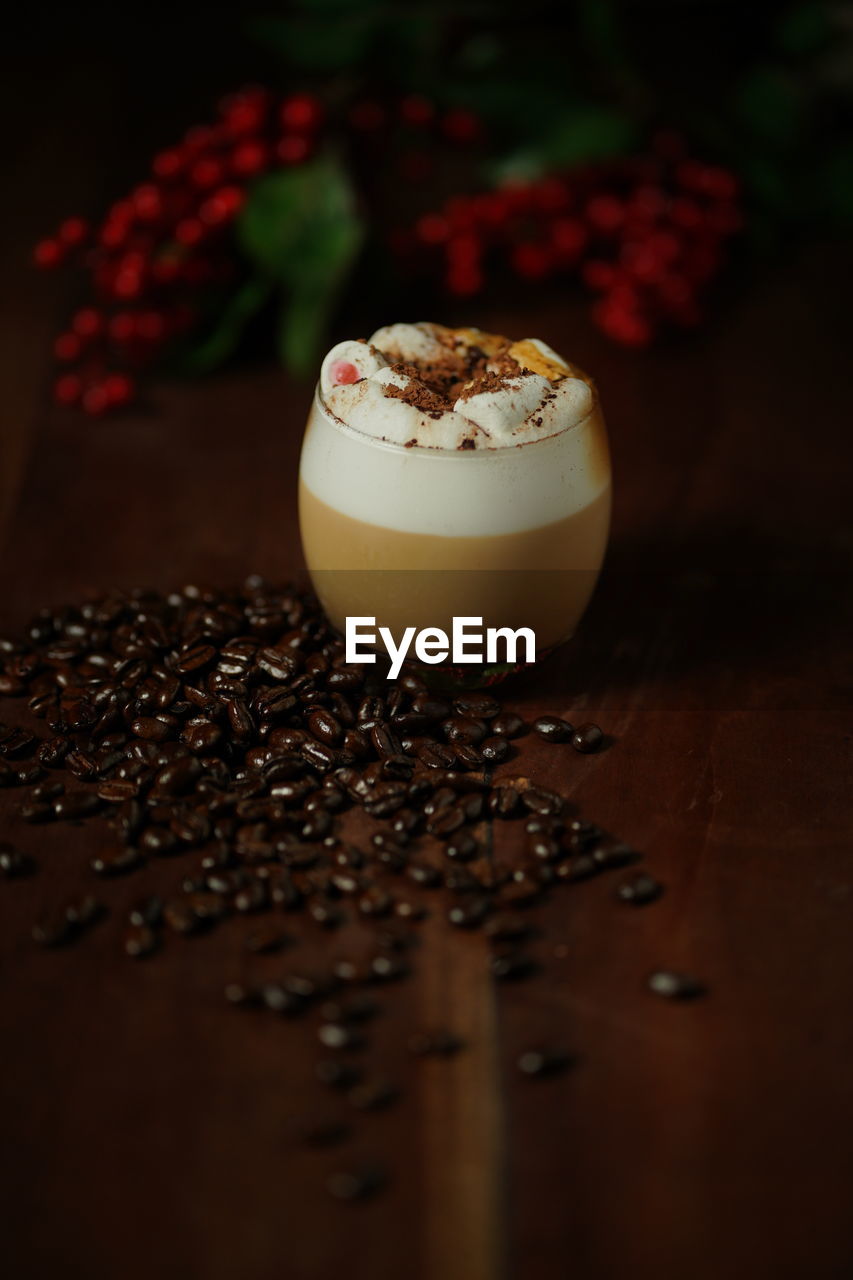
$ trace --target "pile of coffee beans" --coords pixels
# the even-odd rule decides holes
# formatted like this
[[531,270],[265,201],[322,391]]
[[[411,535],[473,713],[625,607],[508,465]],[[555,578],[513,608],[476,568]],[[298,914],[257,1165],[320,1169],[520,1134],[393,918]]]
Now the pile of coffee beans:
[[[91,860],[92,881],[143,874],[152,861],[188,854],[193,860],[171,897],[143,892],[123,923],[123,950],[135,961],[151,955],[175,935],[205,934],[237,914],[253,918],[244,945],[255,954],[279,951],[292,941],[286,922],[299,912],[330,933],[354,918],[372,932],[366,957],[330,962],[326,972],[309,978],[294,972],[273,983],[230,982],[224,993],[229,1004],[294,1019],[309,1009],[319,1012],[317,1079],[329,1089],[343,1091],[357,1112],[391,1105],[398,1087],[381,1076],[367,1075],[347,1054],[362,1044],[364,1024],[378,1011],[372,993],[377,985],[405,977],[420,922],[427,913],[444,912],[450,928],[483,931],[489,971],[496,982],[521,980],[534,973],[528,908],[551,890],[636,861],[635,852],[572,813],[563,797],[519,772],[493,776],[494,767],[509,760],[527,726],[487,692],[438,696],[414,673],[389,684],[375,666],[352,667],[312,595],[251,578],[237,591],[190,585],[172,594],[116,591],[80,606],[39,612],[20,641],[0,639],[0,695],[23,700],[44,731],[0,724],[0,785],[24,788],[20,817],[33,824],[97,817],[111,832]],[[73,943],[108,914],[98,894],[62,905],[32,928],[35,942],[49,948]],[[533,725],[540,737],[585,752],[602,745],[601,730],[545,715]],[[551,1074],[571,1061],[560,1046],[535,1046],[518,1063],[524,1075]],[[348,1200],[384,1184],[384,1172],[334,1174],[331,1193]],[[412,1045],[413,1056],[448,1056],[464,1046],[454,1031],[432,1030]],[[506,822],[518,826],[518,859],[504,867],[492,857],[493,824]],[[661,888],[649,877],[633,877],[617,890],[622,900],[638,906],[657,897]],[[6,841],[0,848],[0,871],[11,877],[33,871],[32,860]],[[347,1126],[315,1124],[306,1141],[330,1143],[344,1138]],[[671,997],[689,990],[683,978],[680,991],[656,981],[651,988]],[[358,840],[351,835],[353,810],[360,814]]]

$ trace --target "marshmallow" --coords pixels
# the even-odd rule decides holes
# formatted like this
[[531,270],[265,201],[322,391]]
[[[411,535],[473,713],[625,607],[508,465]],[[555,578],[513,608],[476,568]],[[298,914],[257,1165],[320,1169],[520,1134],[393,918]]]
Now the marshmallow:
[[389,364],[383,354],[370,344],[353,340],[346,340],[333,347],[324,358],[321,368],[320,383],[322,393],[327,396],[338,386],[355,384]]
[[484,429],[491,438],[499,438],[522,426],[531,413],[541,405],[544,397],[552,390],[549,381],[537,374],[522,374],[506,380],[501,389],[484,391],[456,401],[453,411],[463,414]]
[[475,329],[453,330],[425,322],[390,325],[376,331],[368,342],[345,341],[334,346],[323,362],[320,381],[321,396],[328,410],[349,427],[380,440],[438,450],[493,449],[540,440],[574,426],[589,414],[594,402],[594,393],[584,379],[575,376],[571,366],[539,339],[526,339],[509,346],[509,352],[525,371],[503,378],[501,387],[458,398],[450,409],[435,413],[420,407],[388,390],[417,391],[422,384],[391,365],[425,363],[447,359],[448,352],[474,346],[497,359],[495,371],[500,372],[500,354],[507,349],[507,339]]
[[421,322],[414,324],[397,323],[379,329],[370,337],[370,344],[377,348],[393,362],[433,361],[439,359],[447,354],[447,346],[440,341],[438,335],[452,336],[454,331],[428,322]]
[[521,367],[535,373],[543,375],[552,382],[565,377],[571,372],[569,365],[551,348],[539,339],[525,339],[514,343],[509,348],[508,354],[518,362]]

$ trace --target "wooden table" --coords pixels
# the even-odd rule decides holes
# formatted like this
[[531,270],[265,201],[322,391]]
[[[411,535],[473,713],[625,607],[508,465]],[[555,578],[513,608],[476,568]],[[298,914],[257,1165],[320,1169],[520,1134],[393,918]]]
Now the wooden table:
[[[661,902],[636,912],[615,902],[612,876],[556,893],[543,911],[537,981],[496,988],[486,975],[483,937],[451,930],[437,914],[425,924],[412,978],[381,993],[385,1011],[370,1036],[402,1087],[400,1102],[360,1124],[345,1150],[307,1150],[292,1141],[291,1120],[316,1105],[315,1044],[305,1025],[243,1016],[223,1007],[222,984],[246,969],[238,922],[134,965],[120,952],[122,910],[141,891],[138,878],[96,886],[110,901],[111,917],[68,953],[41,952],[29,939],[40,909],[93,883],[87,860],[105,837],[102,825],[28,827],[15,816],[16,796],[0,792],[2,830],[38,859],[37,876],[0,885],[3,1271],[15,1280],[58,1275],[90,1280],[362,1277],[366,1280],[562,1280],[566,1277],[827,1278],[851,1274],[853,987],[853,886],[850,807],[851,679],[850,364],[837,250],[816,248],[756,277],[700,335],[646,355],[623,354],[594,335],[578,302],[550,297],[458,316],[516,334],[538,333],[598,376],[611,429],[617,479],[613,543],[606,571],[576,644],[506,695],[526,716],[547,708],[599,722],[615,740],[609,751],[587,758],[525,741],[529,771],[569,791],[583,811],[635,845],[667,889]],[[249,570],[284,578],[299,560],[294,508],[295,464],[310,391],[270,368],[231,372],[201,384],[156,385],[147,404],[115,420],[89,422],[47,408],[48,334],[69,301],[61,286],[27,278],[20,266],[4,323],[2,625],[17,628],[33,610],[112,585],[239,581]],[[390,1186],[369,1204],[337,1205],[323,1188],[327,1173],[363,1153],[388,1164]],[[708,983],[708,998],[677,1006],[646,991],[645,976],[660,965],[686,969]],[[453,1060],[411,1063],[404,1041],[414,1029],[452,1025],[469,1043]],[[534,1043],[562,1044],[578,1056],[575,1069],[548,1081],[521,1079],[515,1059]],[[307,966],[348,942],[301,925],[299,963]],[[163,862],[145,882],[175,883],[176,865]],[[4,702],[0,718],[24,713]]]

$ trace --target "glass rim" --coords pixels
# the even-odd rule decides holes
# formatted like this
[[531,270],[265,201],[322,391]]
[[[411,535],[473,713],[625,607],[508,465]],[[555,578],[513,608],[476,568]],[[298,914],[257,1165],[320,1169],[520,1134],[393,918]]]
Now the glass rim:
[[592,379],[587,382],[592,396],[592,403],[589,410],[582,418],[547,435],[528,441],[514,441],[511,445],[491,446],[469,449],[433,447],[420,445],[407,445],[371,435],[345,422],[335,414],[324,401],[319,380],[315,386],[312,408],[316,406],[335,429],[359,442],[363,442],[386,452],[448,460],[453,459],[493,458],[510,455],[514,450],[530,448],[559,438],[583,426],[600,408],[597,387]]

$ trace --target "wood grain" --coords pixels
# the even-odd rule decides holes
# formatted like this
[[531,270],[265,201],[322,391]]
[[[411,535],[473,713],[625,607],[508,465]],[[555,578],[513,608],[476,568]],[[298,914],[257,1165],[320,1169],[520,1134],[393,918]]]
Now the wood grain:
[[[319,1106],[312,1032],[223,1009],[220,988],[245,968],[238,922],[134,966],[119,953],[119,922],[139,883],[107,885],[111,916],[68,955],[38,952],[27,935],[40,909],[92,883],[86,864],[104,836],[98,825],[37,829],[20,823],[10,793],[0,794],[2,832],[37,857],[39,875],[0,887],[4,1254],[13,1277],[264,1279],[275,1276],[483,1280],[634,1277],[841,1277],[853,1264],[849,1234],[853,964],[850,785],[850,391],[843,290],[824,287],[850,266],[829,246],[767,271],[726,304],[706,332],[641,356],[615,351],[591,332],[581,305],[550,294],[457,317],[516,334],[539,333],[597,375],[610,425],[616,469],[616,514],[609,564],[581,633],[565,652],[506,691],[527,717],[547,708],[603,724],[614,743],[594,758],[524,740],[525,770],[569,791],[580,810],[637,846],[667,888],[660,903],[637,912],[614,901],[612,878],[556,892],[543,909],[537,981],[496,987],[487,976],[483,938],[449,931],[438,912],[426,923],[411,979],[381,993],[385,1012],[371,1032],[377,1061],[403,1085],[400,1103],[358,1125],[346,1152],[307,1151],[292,1140],[292,1119]],[[284,578],[299,565],[294,498],[299,441],[310,392],[271,369],[233,371],[196,385],[155,385],[147,404],[110,423],[86,423],[46,408],[44,346],[63,300],[49,289],[31,295],[17,276],[0,361],[14,431],[2,468],[8,517],[0,573],[2,625],[17,628],[42,604],[77,599],[104,586],[238,580],[251,571]],[[322,1187],[330,1171],[360,1154],[389,1166],[388,1191],[363,1206],[336,1206]],[[654,999],[643,987],[649,970],[683,966],[708,982],[709,998],[681,1008]],[[451,1025],[469,1046],[450,1061],[411,1062],[406,1037],[430,1025]],[[517,1055],[540,1042],[571,1050],[576,1068],[548,1082],[521,1079]],[[294,967],[365,945],[353,932],[330,937],[295,921]],[[166,862],[150,873],[167,890],[180,873]],[[495,858],[518,856],[497,831]],[[280,972],[280,957],[258,962],[265,973]]]

